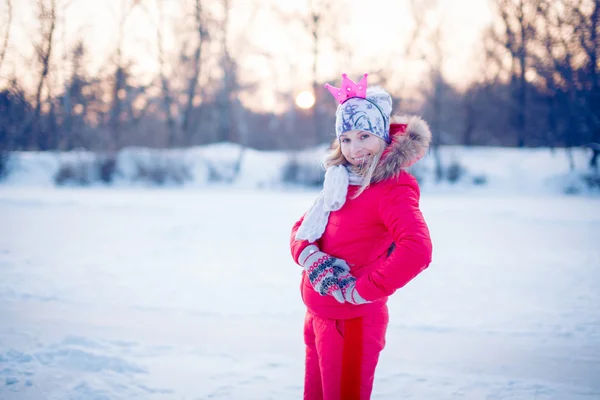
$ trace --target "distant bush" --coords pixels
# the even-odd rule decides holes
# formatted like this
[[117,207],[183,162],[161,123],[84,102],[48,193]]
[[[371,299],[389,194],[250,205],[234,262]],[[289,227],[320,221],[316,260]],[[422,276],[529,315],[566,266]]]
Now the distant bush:
[[192,176],[189,168],[186,164],[163,158],[156,158],[144,161],[140,160],[136,160],[136,173],[134,178],[136,181],[140,181],[156,185],[175,184],[180,185],[191,179]]
[[0,151],[0,181],[4,179],[8,174],[8,168],[9,156],[10,156],[9,152]]
[[582,177],[588,188],[596,190],[600,190],[600,174],[598,173],[591,173],[587,174],[584,174]]
[[458,162],[454,161],[447,167],[446,172],[446,179],[451,183],[455,183],[459,181],[465,174],[466,173],[466,169],[460,164]]
[[282,178],[283,182],[308,186],[322,186],[324,180],[325,172],[319,165],[314,163],[310,164],[301,162],[295,155],[291,155],[290,157],[283,167],[282,174]]
[[225,162],[216,162],[207,160],[206,165],[208,169],[208,181],[213,183],[217,182],[221,182],[230,183],[234,180],[235,174],[235,166],[233,163]]
[[[67,161],[62,163],[54,177],[55,184],[61,186],[67,185],[80,186],[88,186],[95,182],[109,184],[113,182],[118,172],[118,165],[116,156],[112,154],[94,155],[90,158]],[[130,180],[148,183],[153,185],[182,184],[192,177],[188,166],[184,163],[173,159],[157,156],[134,160],[134,170]]]
[[298,161],[295,156],[291,156],[285,164],[283,168],[282,174],[282,178],[283,182],[290,183],[295,183],[297,182],[300,166]]
[[473,176],[472,180],[473,184],[479,186],[483,186],[487,184],[487,177],[484,175],[475,175],[477,176]]
[[424,182],[424,178],[426,174],[426,168],[421,164],[418,163],[413,165],[408,169],[408,171],[417,181],[421,186]]
[[97,175],[102,182],[107,184],[112,183],[116,172],[117,162],[116,157],[112,155],[106,155],[104,156],[99,156],[96,161]]
[[596,192],[600,191],[600,174],[593,171],[589,172],[583,173],[573,173],[566,177],[563,182],[562,189],[563,193],[570,195],[578,195],[584,193],[592,192]]
[[59,166],[59,168],[54,178],[55,184],[61,186],[69,185],[80,186],[88,186],[93,182],[96,168],[96,164],[94,161],[86,160],[79,161],[66,162]]
[[71,185],[76,186],[88,186],[95,182],[101,182],[107,184],[112,183],[116,170],[117,163],[115,157],[111,155],[92,155],[91,158],[85,158],[63,162],[59,167],[57,172],[54,177],[55,184],[59,186]]
[[568,184],[568,185],[564,187],[563,192],[564,194],[571,195],[577,195],[581,193],[582,192],[581,188],[577,186],[572,184]]
[[208,169],[208,178],[207,178],[209,182],[218,182],[223,181],[223,177],[218,171],[211,163],[207,162],[206,164]]

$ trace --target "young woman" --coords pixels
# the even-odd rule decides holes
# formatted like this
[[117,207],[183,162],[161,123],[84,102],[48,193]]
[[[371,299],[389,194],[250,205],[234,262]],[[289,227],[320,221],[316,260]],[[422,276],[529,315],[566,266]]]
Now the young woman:
[[420,191],[416,179],[404,170],[424,155],[432,138],[427,123],[417,117],[391,117],[392,103],[391,96],[380,87],[367,88],[367,73],[357,84],[343,74],[341,88],[325,85],[340,104],[336,112],[336,137],[324,164],[326,170],[324,188],[312,207],[293,227],[291,237],[291,252],[295,261],[304,268],[301,285],[301,296],[307,308],[304,327],[304,336],[306,347],[304,400],[335,400],[370,399],[378,357],[385,344],[385,335],[389,318],[386,304],[388,297],[424,270],[431,262],[432,246],[427,225],[419,208]]

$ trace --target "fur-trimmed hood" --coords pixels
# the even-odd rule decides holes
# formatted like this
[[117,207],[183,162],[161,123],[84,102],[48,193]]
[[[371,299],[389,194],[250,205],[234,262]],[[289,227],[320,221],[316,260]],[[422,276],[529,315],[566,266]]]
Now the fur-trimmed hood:
[[378,182],[398,176],[402,170],[407,168],[416,162],[424,156],[428,149],[431,141],[431,132],[427,123],[419,117],[415,116],[391,116],[391,124],[407,124],[405,132],[398,132],[391,137],[391,142],[385,150],[373,175],[371,182]]

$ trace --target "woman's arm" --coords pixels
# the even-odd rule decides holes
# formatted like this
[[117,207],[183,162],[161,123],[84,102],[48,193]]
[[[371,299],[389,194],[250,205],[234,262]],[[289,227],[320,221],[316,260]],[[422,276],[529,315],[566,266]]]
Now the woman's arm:
[[314,242],[310,242],[307,240],[297,240],[295,237],[298,230],[304,219],[304,216],[303,216],[293,225],[290,238],[290,246],[291,254],[295,262],[300,265],[299,259],[300,255],[304,249],[310,245],[316,244]]
[[429,266],[432,258],[432,245],[428,228],[419,208],[419,188],[415,178],[404,172],[396,183],[391,184],[384,191],[379,206],[380,217],[394,239],[395,248],[390,256],[375,270],[357,280],[355,288],[364,299],[371,301],[390,295],[408,283],[422,271]]

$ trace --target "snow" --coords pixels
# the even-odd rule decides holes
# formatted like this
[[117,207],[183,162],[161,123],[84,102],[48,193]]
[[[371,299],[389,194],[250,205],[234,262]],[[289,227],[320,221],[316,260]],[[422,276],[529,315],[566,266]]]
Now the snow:
[[489,193],[500,194],[538,194],[542,193],[551,194],[563,193],[567,190],[571,193],[582,193],[587,191],[580,178],[581,174],[589,173],[588,164],[591,153],[583,149],[576,148],[571,150],[575,170],[570,170],[567,150],[563,149],[529,148],[525,149],[480,147],[444,146],[440,150],[440,156],[444,167],[456,162],[465,169],[465,173],[458,182],[452,184],[447,182],[442,185],[435,183],[432,177],[434,169],[434,159],[431,155],[426,157],[416,165],[417,169],[423,170],[426,178],[425,189],[438,190],[442,188],[457,190],[457,188],[466,189],[473,188],[475,178],[484,177],[487,183],[479,187]]
[[[0,399],[297,399],[302,397],[304,347],[301,334],[305,309],[299,295],[300,269],[289,256],[288,236],[291,225],[310,206],[318,191],[276,184],[287,155],[248,151],[242,158],[241,174],[232,184],[212,184],[196,178],[182,187],[155,188],[129,182],[124,173],[113,186],[94,185],[86,188],[54,187],[51,177],[61,158],[87,155],[21,153],[7,183],[0,188]],[[600,200],[596,194],[564,195],[562,184],[569,174],[565,157],[547,152],[449,148],[443,153],[446,159],[457,156],[470,172],[457,185],[424,183],[421,204],[435,244],[433,265],[389,300],[390,324],[375,380],[372,399],[469,399],[600,400]],[[206,162],[221,166],[224,175],[239,157],[239,147],[223,145],[169,153],[157,152],[152,156],[186,160],[201,172]],[[488,174],[488,186],[471,186],[469,178],[480,173]],[[121,155],[120,167],[146,151],[135,149]],[[426,177],[431,173],[429,156],[421,164]],[[576,156],[577,168],[584,167],[583,153]]]
[[[139,174],[139,168],[153,167],[168,173],[162,185],[198,188],[213,186],[217,183],[232,184],[239,188],[280,188],[291,183],[283,181],[290,162],[295,161],[299,169],[295,183],[312,183],[323,175],[319,165],[328,146],[322,146],[298,152],[244,150],[238,144],[218,143],[212,145],[182,149],[163,150],[136,148],[126,148],[117,153],[115,171],[112,187],[156,187],[156,183]],[[474,190],[494,194],[599,194],[600,188],[591,189],[584,183],[584,176],[590,173],[588,165],[590,154],[588,150],[579,148],[571,150],[574,168],[570,170],[567,150],[535,148],[530,149],[442,146],[440,150],[440,158],[445,169],[454,164],[460,166],[463,173],[454,183],[444,179],[441,183],[436,181],[434,158],[430,153],[411,170],[419,178],[423,191],[459,193]],[[94,167],[95,155],[88,151],[47,153],[16,152],[10,157],[8,177],[0,184],[15,187],[52,187],[61,165],[81,165],[90,181],[89,186],[106,186],[100,179]],[[240,172],[236,175],[238,163]]]

